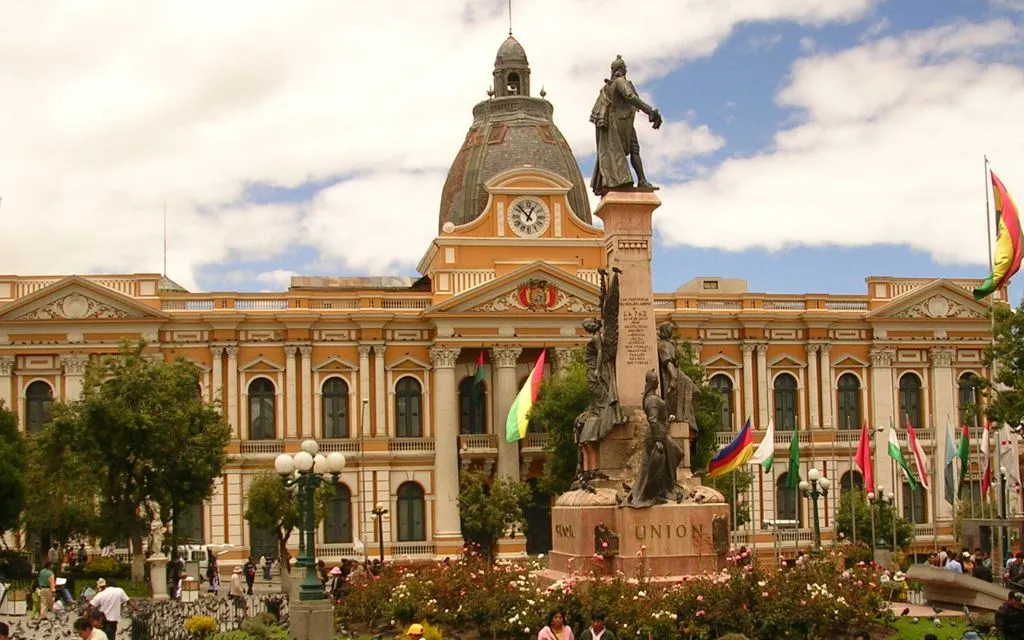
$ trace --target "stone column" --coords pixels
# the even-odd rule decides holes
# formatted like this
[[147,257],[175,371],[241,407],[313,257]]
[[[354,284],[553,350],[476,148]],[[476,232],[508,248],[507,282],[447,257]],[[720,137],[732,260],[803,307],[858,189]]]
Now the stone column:
[[[359,359],[359,383],[360,413],[359,420],[362,424],[362,435],[369,436],[372,434],[369,416],[363,416],[363,406],[370,401],[370,372],[369,355],[371,348],[369,345],[358,345]],[[382,435],[386,435],[386,430],[379,431]],[[378,403],[383,402],[378,396]]]
[[833,409],[834,395],[832,383],[832,375],[830,359],[830,351],[833,345],[826,343],[820,344],[820,354],[821,374],[820,378],[821,392],[822,422],[822,426],[835,429]]
[[881,431],[875,433],[874,451],[875,473],[875,484],[883,486],[899,495],[893,485],[890,460],[887,455],[888,428],[894,421],[893,382],[892,366],[896,356],[896,350],[892,348],[873,348],[870,352],[872,363],[871,380],[874,415],[873,424],[877,427],[883,427]]
[[766,356],[768,345],[763,343],[756,344],[757,358],[757,369],[758,379],[757,383],[758,391],[758,421],[757,428],[760,429],[766,428],[769,418],[769,404],[768,399],[770,380],[769,380]]
[[619,277],[620,295],[618,346],[616,356],[617,388],[621,405],[628,416],[631,409],[641,407],[646,374],[658,366],[651,269],[652,213],[662,204],[653,192],[635,191],[613,191],[603,196],[594,213],[603,220],[608,268],[620,268],[622,272]]
[[65,395],[64,400],[69,402],[78,400],[82,392],[84,375],[89,359],[87,355],[77,355],[72,355],[60,356],[59,361],[63,368],[65,379]]
[[808,415],[809,419],[807,422],[809,428],[812,429],[822,426],[819,421],[818,398],[819,391],[818,374],[819,369],[818,360],[818,352],[821,345],[815,344],[809,344],[806,346],[807,356],[807,381]]
[[212,356],[211,387],[211,400],[216,402],[223,413],[224,407],[224,400],[222,394],[223,372],[223,361],[224,347],[220,346],[210,346]]
[[314,396],[312,381],[312,362],[311,358],[313,347],[309,345],[301,345],[299,349],[301,360],[301,424],[300,433],[302,438],[313,438],[322,437],[323,433],[317,434],[314,431],[312,416],[312,400]]
[[386,414],[388,406],[389,391],[386,387],[385,376],[385,359],[386,345],[379,344],[373,346],[374,358],[374,387],[377,401],[375,405],[375,413],[376,435],[380,437],[387,435],[387,422]]
[[462,539],[458,502],[459,488],[457,390],[455,375],[455,367],[460,348],[438,346],[431,348],[429,352],[433,366],[434,378],[434,404],[435,462],[434,471],[435,517],[434,528],[438,544],[437,555],[446,555],[456,552],[461,547]]
[[231,426],[234,432],[235,438],[242,438],[242,428],[239,422],[238,415],[238,402],[239,398],[238,377],[238,360],[239,348],[236,346],[227,346],[225,349],[228,357],[227,368],[227,410],[228,422]]
[[294,345],[286,345],[284,349],[286,357],[285,367],[286,375],[286,394],[285,401],[286,405],[284,434],[286,438],[293,439],[298,438],[298,426],[297,385],[296,357],[298,352],[298,347]]
[[555,373],[560,373],[566,369],[571,364],[573,352],[575,350],[568,348],[554,348],[554,367]]
[[518,480],[520,471],[519,460],[519,442],[507,443],[505,428],[508,412],[518,392],[516,374],[516,367],[522,351],[522,347],[496,347],[491,349],[491,360],[494,366],[493,417],[492,422],[493,430],[497,437],[498,459],[498,474]]
[[[930,351],[933,384],[932,403],[932,414],[933,418],[927,428],[919,430],[919,438],[923,437],[920,431],[933,430],[934,452],[930,461],[933,473],[932,491],[939,499],[932,502],[939,508],[938,518],[933,516],[933,523],[940,518],[949,519],[953,517],[952,507],[945,500],[945,474],[940,471],[944,468],[944,458],[939,452],[944,452],[946,445],[946,430],[938,425],[945,425],[945,416],[957,417],[956,394],[957,383],[952,367],[956,349],[949,347],[932,347]],[[930,514],[933,510],[931,506],[927,510]]]
[[0,356],[0,402],[9,410],[13,410],[17,411],[17,407],[13,407],[12,392],[12,376],[16,360],[14,356]]
[[[742,414],[740,417],[740,424],[745,423],[746,419],[754,417],[754,370],[752,354],[756,345],[752,343],[742,343],[741,347],[743,362],[742,378],[743,392],[743,401]],[[761,425],[755,425],[756,428]]]

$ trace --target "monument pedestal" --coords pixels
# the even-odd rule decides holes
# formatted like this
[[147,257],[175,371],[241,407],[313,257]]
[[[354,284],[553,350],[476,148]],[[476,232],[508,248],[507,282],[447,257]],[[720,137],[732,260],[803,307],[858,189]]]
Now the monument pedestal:
[[333,640],[335,633],[334,615],[332,606],[330,601],[325,599],[316,601],[292,601],[289,607],[289,628],[295,640]]
[[152,599],[157,600],[165,600],[169,599],[167,587],[167,576],[166,567],[170,559],[161,553],[152,556],[146,560],[150,565],[150,576],[152,595]]

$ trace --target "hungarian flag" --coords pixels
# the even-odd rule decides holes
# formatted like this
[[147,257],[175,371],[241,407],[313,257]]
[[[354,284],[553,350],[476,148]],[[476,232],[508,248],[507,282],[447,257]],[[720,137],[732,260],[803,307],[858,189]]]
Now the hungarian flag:
[[902,454],[896,431],[894,427],[890,425],[888,437],[888,456],[893,459],[903,472],[909,485],[916,491],[917,483],[907,461]]
[[485,359],[485,355],[484,350],[481,350],[478,357],[472,383],[472,397],[475,403],[479,404],[482,397],[483,384],[485,379],[485,373],[484,369]]
[[947,420],[946,429],[944,471],[944,498],[950,505],[954,505],[956,492],[955,485],[955,477],[954,466],[956,458],[956,450],[954,444],[954,435],[950,424]]
[[764,437],[753,454],[747,462],[747,464],[756,465],[760,465],[764,473],[770,472],[773,466],[774,456],[774,426],[772,421],[770,420]]
[[980,301],[998,289],[1009,284],[1009,280],[1019,271],[1024,253],[1024,241],[1017,209],[1011,197],[1003,184],[994,173],[989,172],[992,184],[997,234],[993,260],[993,271],[981,286],[973,291],[974,297]]
[[962,429],[958,447],[957,454],[960,464],[960,475],[958,489],[962,489],[969,471],[969,458],[970,452],[969,433],[969,429],[967,425],[962,425]]
[[984,424],[981,444],[982,466],[983,472],[981,486],[983,500],[987,500],[992,482],[990,447],[991,429],[991,423],[987,418]]
[[528,417],[529,412],[535,403],[539,393],[544,369],[546,351],[542,350],[530,374],[510,407],[506,422],[506,439],[508,443],[516,442],[524,438],[527,432],[529,422]]
[[929,469],[929,461],[925,453],[916,436],[916,433],[908,415],[907,422],[908,443],[916,464],[917,470],[921,483],[925,490],[930,490]]
[[866,419],[862,425],[855,461],[862,474],[863,482],[866,491],[870,492],[874,491],[873,465],[871,456],[872,450],[871,436]]
[[799,484],[799,469],[800,457],[798,431],[794,428],[789,448],[787,478],[787,489],[796,489]]

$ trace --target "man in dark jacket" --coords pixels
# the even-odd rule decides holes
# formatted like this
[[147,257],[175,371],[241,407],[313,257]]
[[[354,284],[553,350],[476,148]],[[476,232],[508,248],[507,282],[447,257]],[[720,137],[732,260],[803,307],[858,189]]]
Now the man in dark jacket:
[[605,613],[601,611],[595,611],[591,617],[591,626],[586,629],[580,636],[579,640],[616,640],[615,634],[605,627]]
[[1024,638],[1024,604],[1020,601],[1021,593],[1012,590],[1007,601],[998,609],[995,615],[996,628],[998,629],[1004,638]]
[[991,565],[983,562],[983,558],[979,556],[972,571],[972,576],[990,583],[992,582],[993,576]]

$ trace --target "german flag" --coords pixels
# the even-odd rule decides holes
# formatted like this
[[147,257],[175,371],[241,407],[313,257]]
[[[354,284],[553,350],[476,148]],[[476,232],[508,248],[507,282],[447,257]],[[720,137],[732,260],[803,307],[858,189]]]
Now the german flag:
[[1024,256],[1024,243],[1018,211],[1011,197],[1002,182],[994,173],[990,172],[995,207],[997,235],[993,261],[993,271],[982,285],[973,291],[974,299],[981,300],[998,289],[1008,285],[1010,280],[1019,270]]

